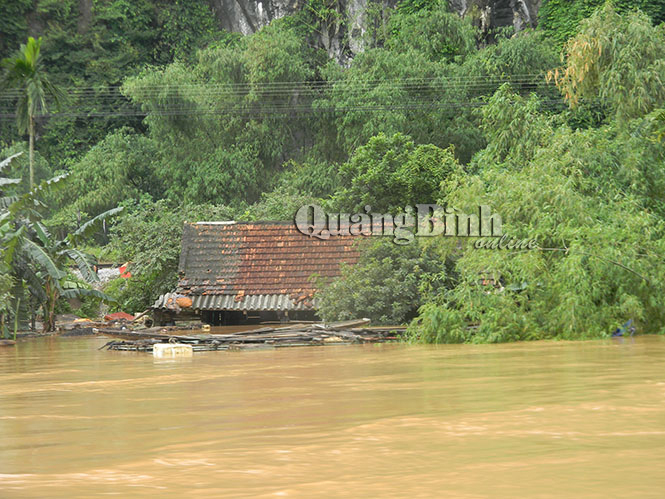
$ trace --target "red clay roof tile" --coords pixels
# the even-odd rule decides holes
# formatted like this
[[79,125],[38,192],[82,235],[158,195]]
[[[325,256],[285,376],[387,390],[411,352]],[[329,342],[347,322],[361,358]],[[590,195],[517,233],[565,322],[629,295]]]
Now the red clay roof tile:
[[356,244],[359,238],[348,236],[339,236],[324,240],[308,237],[298,231],[293,223],[259,223],[205,224],[185,224],[183,235],[179,269],[178,293],[189,295],[203,294],[210,295],[237,295],[286,294],[299,301],[309,303],[315,290],[315,276],[329,279],[340,275],[340,263],[355,264],[360,256]]

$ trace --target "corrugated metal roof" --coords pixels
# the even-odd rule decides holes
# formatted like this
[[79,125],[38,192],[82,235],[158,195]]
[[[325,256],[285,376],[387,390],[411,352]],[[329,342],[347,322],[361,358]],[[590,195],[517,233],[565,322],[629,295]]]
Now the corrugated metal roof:
[[[276,295],[250,295],[242,296],[239,300],[237,295],[207,295],[191,296],[192,300],[192,309],[197,310],[238,311],[299,311],[310,310],[314,305],[313,300],[303,300],[298,302],[286,295]],[[175,310],[174,305],[176,296],[181,296],[176,293],[168,293],[160,297],[152,307],[156,309],[168,309]]]

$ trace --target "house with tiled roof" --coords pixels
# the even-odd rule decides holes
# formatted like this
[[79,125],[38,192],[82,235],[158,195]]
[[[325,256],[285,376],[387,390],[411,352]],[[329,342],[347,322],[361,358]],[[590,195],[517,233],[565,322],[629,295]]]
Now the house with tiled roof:
[[200,318],[203,322],[214,325],[277,320],[317,320],[315,295],[317,284],[340,275],[342,263],[353,265],[358,260],[357,236],[338,236],[323,240],[310,237],[300,232],[292,222],[200,222],[184,224],[178,272],[178,284],[174,292],[161,296],[153,306],[153,313],[157,323],[164,324],[179,319]]

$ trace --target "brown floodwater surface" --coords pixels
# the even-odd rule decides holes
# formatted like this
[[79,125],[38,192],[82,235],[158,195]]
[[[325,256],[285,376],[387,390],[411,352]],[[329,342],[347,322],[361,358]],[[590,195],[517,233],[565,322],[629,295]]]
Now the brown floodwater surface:
[[0,349],[0,497],[62,498],[107,496],[148,497],[665,497],[665,337],[653,337],[587,342],[540,342],[498,345],[416,346],[396,344],[289,348],[271,350],[197,353],[190,359],[159,360],[142,353],[98,351],[106,338],[48,338],[22,342],[14,347]]

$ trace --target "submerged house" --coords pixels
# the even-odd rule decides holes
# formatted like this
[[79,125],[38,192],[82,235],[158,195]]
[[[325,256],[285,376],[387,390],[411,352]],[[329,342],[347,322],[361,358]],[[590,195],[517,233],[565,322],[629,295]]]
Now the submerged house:
[[358,261],[359,253],[356,244],[358,238],[347,236],[330,237],[327,241],[309,237],[298,231],[293,222],[201,222],[184,224],[178,273],[179,278],[176,290],[160,297],[153,307],[155,322],[162,325],[178,320],[200,319],[210,325],[239,324],[249,322],[317,319],[315,293],[319,282],[332,279],[340,274],[342,263],[352,265]]

